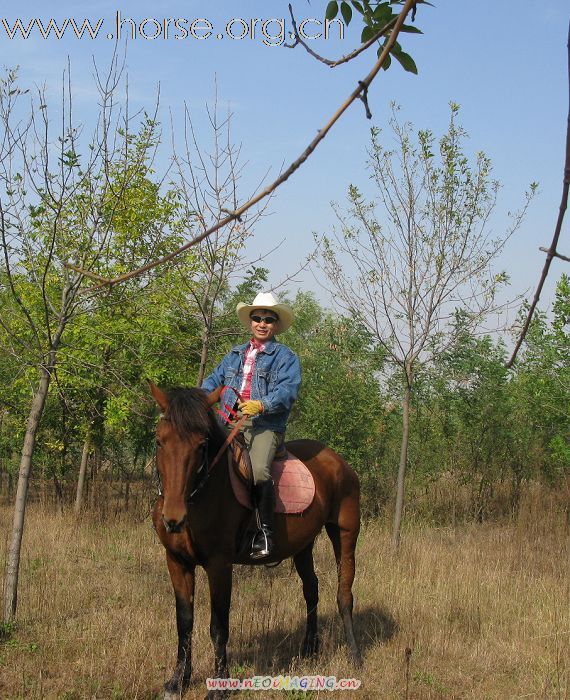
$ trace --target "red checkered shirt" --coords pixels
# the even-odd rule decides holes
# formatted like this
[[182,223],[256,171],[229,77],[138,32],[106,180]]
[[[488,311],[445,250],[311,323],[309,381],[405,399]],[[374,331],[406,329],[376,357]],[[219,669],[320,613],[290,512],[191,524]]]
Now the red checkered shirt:
[[254,366],[257,355],[259,352],[265,349],[265,344],[261,343],[255,339],[252,338],[245,354],[243,369],[243,379],[240,392],[243,401],[248,401],[251,397],[251,384]]

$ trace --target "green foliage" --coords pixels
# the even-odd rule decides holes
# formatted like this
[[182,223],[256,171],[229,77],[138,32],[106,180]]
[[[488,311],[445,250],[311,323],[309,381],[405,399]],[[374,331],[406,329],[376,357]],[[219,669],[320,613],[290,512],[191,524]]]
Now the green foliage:
[[[42,479],[53,479],[57,489],[75,471],[87,435],[100,452],[112,445],[133,448],[126,462],[131,463],[150,440],[148,425],[140,410],[144,389],[140,380],[160,363],[162,373],[183,377],[189,366],[179,345],[193,335],[180,336],[180,307],[189,303],[179,284],[181,275],[192,275],[198,266],[195,256],[187,255],[175,272],[167,271],[151,278],[144,276],[100,295],[80,295],[79,288],[86,285],[80,274],[66,267],[67,263],[109,278],[142,265],[177,248],[181,244],[182,219],[177,191],[155,181],[151,160],[159,139],[158,124],[144,114],[136,130],[122,118],[120,128],[101,123],[91,142],[79,142],[79,129],[68,126],[56,140],[56,158],[51,159],[52,143],[37,128],[23,131],[33,141],[36,154],[25,163],[17,162],[18,146],[5,143],[1,150],[0,186],[10,193],[3,202],[3,241],[6,249],[0,266],[1,341],[8,350],[7,357],[0,357],[0,376],[4,389],[0,405],[0,468],[13,477],[34,391],[47,363],[51,381],[34,456],[35,470]],[[6,82],[1,83],[0,98],[5,104],[14,92]],[[173,356],[180,359],[176,367],[165,359]],[[45,107],[46,131],[51,126]],[[14,172],[16,162],[25,175]],[[59,161],[52,173],[49,164]]]
[[[378,0],[364,0],[360,3],[356,0],[330,0],[326,7],[325,16],[328,21],[333,20],[338,16],[339,11],[346,26],[349,26],[356,12],[364,26],[361,31],[360,41],[364,44],[378,34],[378,42],[382,41],[377,50],[377,55],[379,56],[390,37],[394,21],[397,17],[396,7],[404,4],[403,0],[382,1]],[[408,53],[404,52],[400,44],[395,42],[382,66],[385,71],[391,66],[391,55],[395,58],[406,71],[417,74],[418,70],[414,60]],[[421,30],[411,25],[403,25],[400,31],[404,33],[422,34]],[[415,9],[412,13],[412,21],[415,21]],[[420,4],[431,5],[427,1]]]
[[431,688],[441,696],[445,696],[450,694],[450,689],[443,684],[437,677],[435,674],[424,671],[416,671],[413,675],[413,680],[417,683],[425,685]]
[[[570,469],[570,437],[568,427],[569,346],[568,335],[569,284],[565,276],[558,285],[554,316],[551,321],[540,314],[532,325],[523,353],[512,372],[505,369],[505,348],[499,341],[472,333],[463,314],[455,315],[456,341],[430,365],[418,366],[413,397],[409,472],[411,500],[407,508],[415,509],[414,495],[424,486],[448,477],[471,492],[471,507],[455,516],[483,519],[493,516],[493,496],[500,488],[510,489],[512,508],[516,509],[521,484],[531,479],[559,485]],[[50,395],[36,453],[36,476],[74,482],[85,432],[90,425],[96,443],[98,437],[108,465],[116,479],[140,478],[142,466],[153,448],[152,410],[142,376],[154,376],[165,386],[192,384],[197,360],[191,353],[199,344],[199,329],[180,319],[181,304],[174,278],[165,279],[142,295],[122,296],[119,303],[98,308],[101,315],[81,315],[70,330],[62,351],[57,383]],[[336,449],[357,471],[361,479],[365,513],[375,513],[386,504],[392,489],[401,436],[401,382],[396,375],[386,382],[384,353],[373,346],[369,332],[353,318],[330,314],[309,294],[299,293],[292,303],[297,321],[282,337],[302,358],[303,385],[289,424],[287,438],[316,438]],[[258,269],[225,297],[224,313],[216,320],[225,331],[213,345],[211,363],[247,336],[235,316],[236,301],[251,298],[263,285],[266,272]],[[8,457],[19,449],[28,398],[23,383],[18,396],[16,380],[3,395],[0,432],[4,469],[9,462]],[[433,516],[444,522],[451,515],[441,512]],[[0,356],[0,366],[7,373],[9,365]]]
[[[515,413],[517,421],[527,428],[526,439],[521,441],[518,451],[522,463],[540,469],[540,473],[551,483],[557,483],[568,474],[570,467],[570,427],[568,423],[570,412],[570,398],[569,394],[570,378],[570,287],[567,274],[562,276],[557,285],[552,321],[550,325],[543,314],[536,314],[527,335],[523,355],[516,364],[513,380],[515,395]],[[524,308],[520,315],[527,313]]]
[[344,21],[347,26],[348,26],[352,18],[352,10],[351,6],[347,2],[343,1],[340,6],[341,13]]
[[[462,484],[471,491],[471,508],[461,516],[482,520],[492,516],[496,493],[509,492],[508,509],[514,512],[518,507],[522,483],[530,481],[543,481],[554,486],[563,483],[570,469],[569,377],[568,333],[560,332],[567,296],[564,276],[558,285],[554,316],[550,324],[542,313],[535,318],[522,355],[512,371],[505,369],[506,350],[502,342],[474,334],[460,313],[455,317],[456,341],[429,367],[423,366],[417,371],[412,417],[410,479],[415,484],[429,484],[447,477],[458,487]],[[395,455],[398,445],[397,432],[388,442],[387,451]]]
[[[5,246],[12,268],[0,267],[0,342],[5,351],[0,354],[0,471],[14,479],[34,387],[61,318],[60,300],[71,278],[64,263],[80,264],[100,274],[111,277],[176,248],[187,229],[176,186],[160,186],[151,167],[150,152],[157,142],[156,122],[145,117],[136,133],[117,132],[124,146],[105,172],[88,171],[71,132],[61,138],[59,163],[74,186],[55,198],[42,189],[30,197],[24,177],[16,172],[7,186],[9,202],[26,202],[21,214],[22,229],[9,223]],[[447,319],[422,347],[415,369],[411,422],[410,477],[413,484],[422,486],[448,477],[471,491],[473,503],[468,515],[482,519],[491,515],[492,492],[509,485],[514,509],[524,480],[541,480],[556,487],[566,479],[570,467],[569,396],[570,376],[570,280],[564,274],[558,284],[552,318],[539,313],[532,324],[522,353],[512,371],[506,371],[504,342],[475,333],[474,314],[453,300],[441,317]],[[153,447],[153,406],[143,379],[149,377],[164,387],[196,384],[205,323],[197,302],[207,283],[208,268],[203,255],[188,255],[175,266],[75,302],[68,314],[34,455],[35,476],[60,488],[74,484],[84,443],[88,438],[112,480],[140,479]],[[288,436],[320,439],[343,455],[359,474],[369,513],[384,505],[392,485],[400,448],[402,375],[388,369],[404,333],[379,341],[361,305],[344,316],[328,312],[309,294],[299,293],[293,302],[296,321],[283,338],[302,358],[303,385],[290,422]],[[407,124],[397,130],[405,173],[413,176],[419,163],[428,200],[413,199],[423,218],[416,240],[428,251],[417,268],[430,289],[452,264],[457,269],[465,235],[492,210],[497,187],[491,178],[491,163],[483,153],[470,160],[461,147],[466,135],[456,121],[458,107],[452,103],[449,131],[438,140],[426,129],[413,138]],[[208,368],[214,366],[230,347],[248,337],[235,315],[236,302],[251,298],[266,285],[268,270],[253,267],[233,286],[225,279],[216,300],[209,344]],[[375,202],[367,200],[357,185],[348,189],[352,212],[371,235],[370,251],[380,251],[377,263],[369,265],[362,280],[350,277],[351,293],[358,282],[378,301],[374,291],[398,261],[390,262],[389,233],[401,212],[386,200],[389,216],[380,222],[374,215]],[[372,21],[386,21],[388,3],[333,3],[348,24],[350,7]],[[374,130],[370,156],[373,178],[380,184],[394,155],[380,144],[380,132]],[[471,283],[484,268],[495,242],[490,240],[478,254],[469,257],[463,275]],[[354,250],[359,234],[357,224],[344,227],[344,252]],[[325,257],[337,279],[341,271],[331,240],[324,240]],[[489,300],[508,275],[498,272],[483,290]],[[447,254],[438,243],[437,232],[446,234]],[[41,560],[30,561],[30,573],[42,568]],[[421,303],[415,320],[426,317]],[[19,245],[21,229],[25,232],[25,245]],[[12,628],[4,628],[0,636],[10,636]]]
[[349,318],[338,317],[324,311],[310,294],[298,293],[293,304],[295,324],[283,337],[284,341],[298,353],[302,368],[302,385],[299,399],[294,408],[288,431],[288,438],[310,438],[320,440],[340,453],[372,488],[377,491],[379,478],[378,463],[382,448],[382,436],[385,412],[376,373],[382,366],[383,356],[373,349],[369,333],[357,322]]
[[13,636],[16,630],[16,621],[11,621],[7,622],[0,622],[0,643],[5,643],[9,641]]
[[418,70],[416,65],[413,59],[410,55],[403,51],[401,46],[398,42],[394,42],[394,44],[391,50],[391,53],[406,71],[416,74],[418,74]]
[[326,7],[326,11],[325,15],[327,20],[333,20],[337,16],[339,7],[338,6],[338,2],[335,0],[331,0]]

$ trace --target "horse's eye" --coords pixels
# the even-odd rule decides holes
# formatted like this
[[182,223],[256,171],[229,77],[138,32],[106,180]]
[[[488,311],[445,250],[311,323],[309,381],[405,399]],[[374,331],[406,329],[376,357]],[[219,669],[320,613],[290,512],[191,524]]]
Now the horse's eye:
[[159,448],[162,446],[160,440],[157,439],[156,442],[156,447]]

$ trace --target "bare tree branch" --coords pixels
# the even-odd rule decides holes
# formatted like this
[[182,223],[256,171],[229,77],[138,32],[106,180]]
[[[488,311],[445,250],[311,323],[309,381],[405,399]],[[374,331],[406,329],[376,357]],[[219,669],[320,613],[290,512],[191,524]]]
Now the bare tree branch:
[[[179,255],[200,242],[219,229],[234,221],[239,221],[240,216],[257,203],[272,193],[292,175],[310,156],[351,104],[368,88],[380,70],[394,44],[407,16],[419,0],[407,0],[381,53],[368,75],[360,82],[356,88],[321,129],[303,152],[271,185],[239,207],[232,213],[205,231],[174,251],[153,262],[107,281],[107,285],[112,286],[137,276],[174,259]],[[100,284],[97,288],[104,286]]]
[[313,57],[317,60],[332,68],[348,62],[352,60],[365,51],[395,26],[397,18],[394,18],[383,27],[367,41],[350,53],[337,60],[331,60],[321,56],[314,51],[301,37],[298,31],[291,3],[288,6],[291,17],[295,40],[294,44],[283,44],[287,48],[294,48],[299,44]]
[[570,258],[555,251],[553,252],[549,249],[548,248],[540,247],[539,250],[546,253],[552,253],[553,256],[562,260],[566,262],[570,262]]
[[[562,196],[558,217],[552,241],[550,247],[547,251],[547,255],[534,297],[529,309],[526,319],[512,354],[506,365],[508,369],[512,367],[529,328],[545,282],[548,275],[553,258],[558,257],[567,260],[569,260],[557,253],[557,247],[567,206],[570,187],[570,103],[567,123],[566,148]],[[569,24],[568,42],[567,46],[568,50],[568,71],[569,89],[570,87],[570,26]]]

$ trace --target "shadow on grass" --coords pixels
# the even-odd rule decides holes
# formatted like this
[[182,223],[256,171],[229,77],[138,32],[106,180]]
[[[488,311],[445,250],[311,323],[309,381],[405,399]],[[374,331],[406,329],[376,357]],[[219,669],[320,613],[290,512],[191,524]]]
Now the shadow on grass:
[[[234,645],[230,653],[231,659],[230,664],[240,667],[253,667],[257,673],[272,673],[276,675],[287,672],[292,662],[306,664],[312,666],[320,662],[325,665],[338,649],[343,650],[349,658],[343,626],[339,614],[324,614],[319,616],[320,651],[316,658],[300,659],[300,653],[305,631],[305,621],[295,627],[280,625],[259,636],[234,639]],[[364,659],[369,649],[388,642],[399,632],[398,623],[386,609],[378,606],[369,606],[355,612],[353,617],[356,640]]]

